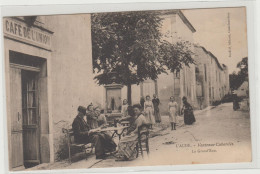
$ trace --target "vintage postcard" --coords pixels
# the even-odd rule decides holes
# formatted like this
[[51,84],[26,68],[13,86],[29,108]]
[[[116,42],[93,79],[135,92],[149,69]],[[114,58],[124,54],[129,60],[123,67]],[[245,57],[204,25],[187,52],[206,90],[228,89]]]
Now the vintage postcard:
[[249,91],[246,7],[234,7],[230,8],[182,9],[169,9],[152,11],[136,11],[36,16],[12,16],[3,18],[4,51],[7,115],[8,158],[10,171],[21,171],[125,167],[200,164],[237,163],[252,162],[252,155],[250,125],[250,108]]

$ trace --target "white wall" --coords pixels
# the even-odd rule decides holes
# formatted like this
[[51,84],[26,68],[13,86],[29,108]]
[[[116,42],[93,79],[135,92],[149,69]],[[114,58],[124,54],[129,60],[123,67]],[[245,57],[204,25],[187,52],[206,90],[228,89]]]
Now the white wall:
[[53,120],[55,152],[57,152],[61,136],[62,138],[61,129],[65,124],[69,126],[77,114],[77,109],[79,105],[86,106],[92,102],[95,103],[102,103],[102,87],[98,87],[93,81],[92,64],[91,28],[90,17],[89,13],[82,15],[66,15],[46,16],[46,24],[54,32],[52,40],[52,50],[51,67],[46,68],[51,68],[52,98]]

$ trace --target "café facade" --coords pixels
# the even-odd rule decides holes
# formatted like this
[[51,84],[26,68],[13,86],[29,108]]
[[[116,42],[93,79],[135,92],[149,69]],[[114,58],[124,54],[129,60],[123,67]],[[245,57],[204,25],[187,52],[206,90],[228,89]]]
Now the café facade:
[[92,102],[95,102],[95,90],[96,85],[93,80],[92,71],[91,25],[90,18],[90,14],[83,14],[81,15],[32,16],[22,17],[7,17],[3,18],[4,45],[4,56],[6,91],[6,118],[8,138],[8,146],[9,166],[10,170],[17,170],[43,163],[47,163],[54,162],[57,158],[57,153],[59,150],[62,133],[61,128],[66,124],[71,124],[77,113],[77,107],[80,105],[87,105]]

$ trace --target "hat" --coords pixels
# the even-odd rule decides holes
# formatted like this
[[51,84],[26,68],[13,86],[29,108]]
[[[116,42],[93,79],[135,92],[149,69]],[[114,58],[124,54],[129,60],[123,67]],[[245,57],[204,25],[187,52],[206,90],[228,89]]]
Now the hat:
[[94,106],[93,105],[91,102],[87,107],[86,109],[89,110],[90,106]]
[[84,114],[86,113],[87,108],[83,106],[79,106],[78,109],[78,111]]

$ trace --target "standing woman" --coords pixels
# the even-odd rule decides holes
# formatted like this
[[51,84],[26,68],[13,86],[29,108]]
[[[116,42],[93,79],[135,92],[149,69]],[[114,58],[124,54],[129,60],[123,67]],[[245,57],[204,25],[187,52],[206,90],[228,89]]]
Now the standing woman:
[[153,95],[154,99],[153,97],[152,102],[154,107],[154,111],[155,121],[156,123],[160,123],[161,121],[161,119],[159,107],[160,101],[156,94]]
[[123,101],[122,109],[121,107],[121,112],[123,115],[123,117],[126,117],[128,114],[127,110],[128,111],[127,109],[129,105],[128,106],[128,102],[125,98]]
[[146,97],[146,101],[144,103],[144,107],[145,115],[147,119],[147,122],[151,124],[151,129],[152,127],[152,125],[155,124],[154,115],[153,117],[154,109],[153,104],[151,100],[150,101],[150,97],[148,94]]
[[185,125],[190,125],[194,123],[195,122],[196,122],[194,115],[192,106],[187,102],[187,98],[184,96],[182,99],[183,103],[183,107],[181,111],[182,114],[184,114],[184,121]]
[[142,107],[143,108],[144,108],[144,104],[145,100],[143,96],[140,98],[140,104]]
[[171,130],[176,130],[176,126],[177,118],[176,120],[177,115],[177,111],[178,105],[176,101],[175,101],[173,96],[170,97],[170,102],[168,103],[169,119],[169,120],[171,124]]

